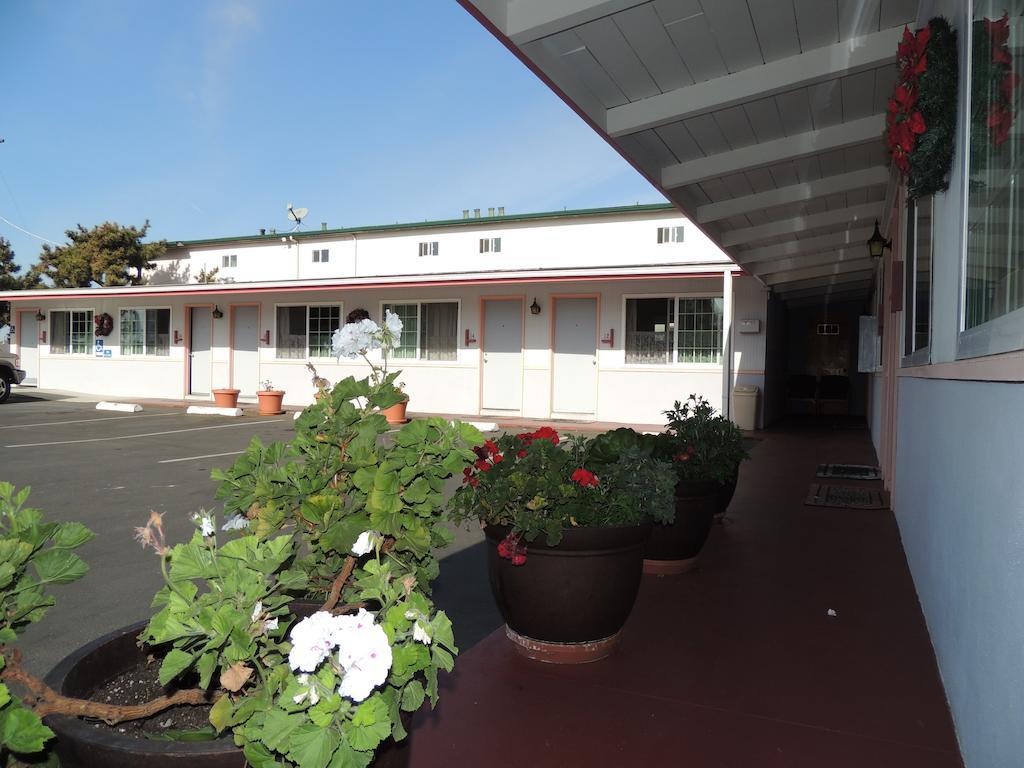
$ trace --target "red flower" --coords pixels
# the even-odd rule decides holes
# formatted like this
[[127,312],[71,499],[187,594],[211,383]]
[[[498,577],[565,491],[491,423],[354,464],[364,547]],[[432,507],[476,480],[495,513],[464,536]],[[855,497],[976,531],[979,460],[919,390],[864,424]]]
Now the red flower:
[[1012,101],[1014,91],[1020,83],[1020,77],[1017,73],[1010,71],[1005,76],[1000,85],[1000,92],[1004,100],[1008,101]]
[[993,144],[997,146],[1005,142],[1009,135],[1013,122],[1013,115],[1005,105],[1001,104],[994,104],[990,107],[987,124],[991,132]]
[[528,451],[525,449],[520,449],[517,454],[518,458],[524,458],[528,455]]
[[926,129],[926,125],[920,112],[916,111],[915,110],[908,121],[910,130],[915,134],[922,134]]
[[493,455],[497,453],[499,449],[495,443],[491,440],[485,440],[484,447],[489,455]]
[[511,558],[512,564],[515,566],[521,566],[525,564],[527,559],[525,553],[515,553]]
[[582,468],[579,468],[573,472],[571,479],[583,487],[593,487],[599,485],[599,480],[597,476],[591,472]]
[[493,456],[492,460],[494,464],[496,464],[502,462],[504,458],[502,454],[498,453]]
[[554,444],[558,444],[560,439],[556,430],[548,426],[544,426],[535,431],[531,436],[535,440],[549,440]]
[[497,553],[501,558],[511,560],[513,565],[520,566],[526,563],[527,548],[521,541],[520,534],[514,533],[510,533],[497,545]]
[[474,476],[469,478],[468,479],[469,484],[472,488],[477,486],[479,482],[478,478]]
[[474,464],[475,467],[482,472],[485,472],[490,470],[492,466],[489,462],[483,459],[478,459]]
[[468,477],[472,474],[472,470],[469,466],[463,469],[463,474]]

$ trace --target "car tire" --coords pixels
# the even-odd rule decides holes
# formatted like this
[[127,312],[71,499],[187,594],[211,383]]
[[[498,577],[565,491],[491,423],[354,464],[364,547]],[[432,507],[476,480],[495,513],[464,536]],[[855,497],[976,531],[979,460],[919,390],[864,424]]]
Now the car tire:
[[12,388],[12,381],[6,376],[0,375],[0,403],[6,402],[10,396]]

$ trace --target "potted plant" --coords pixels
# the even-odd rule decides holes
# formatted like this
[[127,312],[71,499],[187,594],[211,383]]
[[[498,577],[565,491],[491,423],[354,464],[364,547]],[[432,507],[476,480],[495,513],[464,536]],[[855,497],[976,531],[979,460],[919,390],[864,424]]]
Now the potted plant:
[[480,519],[486,530],[491,588],[506,623],[507,634],[521,654],[533,659],[558,663],[580,663],[602,658],[613,651],[636,596],[641,578],[642,545],[648,534],[651,519],[670,523],[673,512],[672,490],[674,483],[671,465],[633,448],[613,455],[592,452],[592,443],[576,437],[566,442],[549,426],[534,432],[503,436],[478,448],[474,466],[464,470],[464,483],[451,500],[454,520]]
[[[214,471],[225,519],[201,510],[191,540],[172,546],[165,542],[161,516],[155,513],[136,535],[157,553],[165,584],[153,602],[157,612],[147,624],[125,628],[73,654],[49,676],[51,697],[62,705],[47,711],[64,768],[84,766],[190,765],[313,768],[403,764],[409,752],[402,749],[412,713],[438,696],[438,672],[452,670],[456,649],[450,621],[430,600],[430,583],[439,571],[435,551],[453,540],[442,518],[444,481],[476,459],[471,447],[483,441],[475,427],[438,418],[412,421],[384,442],[389,427],[380,411],[401,398],[391,375],[372,365],[370,378],[342,380],[296,421],[296,437],[287,444],[254,441],[230,469]],[[110,706],[68,697],[88,693],[96,680],[142,664],[157,680],[180,690],[144,705],[149,715],[172,700],[199,709],[208,726],[162,741],[139,739],[77,719],[83,707]],[[387,350],[391,332],[379,328],[368,342]],[[53,534],[65,548],[81,538],[76,532]],[[130,707],[116,707],[118,720]]]
[[225,408],[236,408],[240,391],[239,389],[231,388],[216,388],[212,390],[214,398],[214,403],[216,407]]
[[406,414],[409,398],[405,391],[405,384],[402,382],[396,382],[396,386],[405,398],[382,411],[389,424],[394,425],[400,425],[409,422]]
[[644,553],[644,572],[661,575],[673,575],[694,569],[699,554],[708,537],[714,517],[731,498],[730,485],[734,491],[739,463],[746,455],[742,442],[742,434],[731,421],[715,413],[711,405],[703,398],[692,394],[685,404],[676,401],[673,408],[666,411],[667,431],[654,438],[654,453],[660,457],[671,460],[676,476],[676,514],[672,525],[654,525]]
[[257,391],[258,401],[258,414],[262,416],[283,414],[282,403],[285,391],[275,389],[270,379],[261,382],[262,389]]

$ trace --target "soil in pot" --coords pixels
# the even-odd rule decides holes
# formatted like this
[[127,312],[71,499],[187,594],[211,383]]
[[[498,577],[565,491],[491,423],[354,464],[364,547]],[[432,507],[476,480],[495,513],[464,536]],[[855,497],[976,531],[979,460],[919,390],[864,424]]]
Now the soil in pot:
[[719,507],[719,484],[712,482],[680,482],[676,489],[676,514],[674,522],[670,525],[653,524],[650,537],[644,548],[644,573],[657,575],[672,575],[687,572],[695,567],[697,558],[709,534],[714,516]]
[[558,546],[549,547],[542,536],[527,545],[527,562],[519,567],[497,555],[497,544],[510,533],[508,526],[487,526],[489,572],[492,592],[518,652],[529,658],[555,663],[582,663],[602,659],[615,649],[619,633],[632,610],[642,575],[642,547],[651,526],[647,524],[640,526],[567,528]]

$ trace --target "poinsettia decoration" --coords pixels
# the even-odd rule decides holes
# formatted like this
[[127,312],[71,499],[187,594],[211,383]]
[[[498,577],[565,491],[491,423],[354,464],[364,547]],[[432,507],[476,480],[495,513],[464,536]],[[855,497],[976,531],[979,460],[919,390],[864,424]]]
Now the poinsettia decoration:
[[957,63],[956,35],[944,18],[936,17],[915,33],[905,27],[902,40],[898,47],[899,72],[887,110],[886,142],[895,165],[907,179],[908,194],[913,198],[926,196],[948,188],[947,178],[952,162],[956,113]]
[[1014,95],[1022,78],[1013,68],[1014,61],[1009,45],[1009,15],[1005,13],[1000,19],[992,20],[986,18],[975,22],[972,69],[972,170],[979,170],[984,164],[984,158],[989,145],[998,147],[1007,140],[1014,121]]

